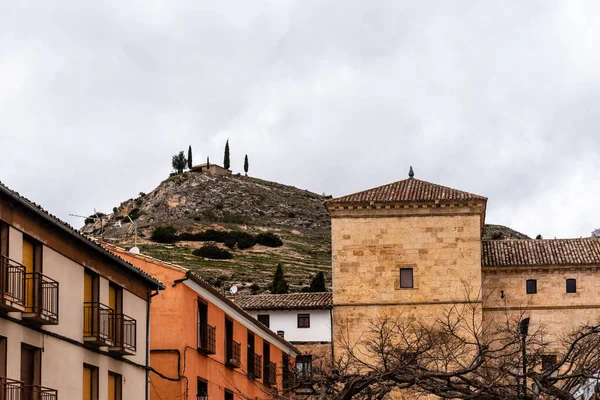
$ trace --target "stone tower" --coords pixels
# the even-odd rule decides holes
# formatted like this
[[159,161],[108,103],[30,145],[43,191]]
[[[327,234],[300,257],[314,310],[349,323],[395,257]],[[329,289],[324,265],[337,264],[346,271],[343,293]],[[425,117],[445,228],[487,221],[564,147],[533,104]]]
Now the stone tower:
[[487,198],[416,179],[411,171],[408,179],[327,201],[326,206],[332,219],[332,255],[334,354],[339,352],[336,342],[343,336],[351,342],[357,341],[371,319],[378,316],[404,316],[421,320],[438,316],[451,305],[471,301],[479,301],[482,281],[481,254],[481,234],[484,223]]

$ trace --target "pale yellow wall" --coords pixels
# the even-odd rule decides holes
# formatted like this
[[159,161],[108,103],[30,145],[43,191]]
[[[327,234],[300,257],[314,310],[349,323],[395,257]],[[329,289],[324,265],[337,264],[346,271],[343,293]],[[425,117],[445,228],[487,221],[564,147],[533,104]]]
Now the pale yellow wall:
[[[332,218],[333,287],[334,304],[357,303],[400,303],[453,301],[465,298],[465,283],[473,297],[478,295],[481,279],[480,215],[465,216],[396,217],[388,218]],[[398,289],[399,269],[405,267],[414,268],[414,289]]]
[[[484,270],[483,290],[485,303],[484,314],[484,319],[487,323],[492,320],[505,321],[507,317],[517,318],[522,315],[531,317],[531,326],[532,332],[542,326],[549,339],[555,341],[569,331],[587,323],[598,323],[600,316],[600,277],[594,269],[588,267],[550,266],[548,267],[522,268],[511,268],[489,267]],[[537,294],[527,295],[526,290],[526,279],[537,279]],[[566,293],[566,281],[569,277],[577,280],[577,293]],[[500,298],[502,289],[504,293],[504,299]]]
[[[82,370],[84,361],[99,368],[99,399],[107,399],[107,375],[109,370],[123,375],[123,399],[144,400],[146,375],[144,369],[92,351],[80,346],[38,332],[5,319],[0,318],[0,336],[7,337],[7,378],[20,379],[20,355],[21,343],[25,343],[42,349],[42,385],[58,390],[60,399],[82,399]],[[59,325],[45,325],[41,328],[47,331],[58,334],[83,343],[83,295],[84,267],[48,247],[43,245],[43,274],[59,282]],[[137,332],[136,355],[124,357],[141,365],[145,365],[146,349],[146,341],[145,337],[147,302],[128,291],[123,290],[123,312],[136,320]],[[11,227],[9,235],[9,257],[18,262],[22,261],[22,244],[23,234],[18,230]],[[100,300],[107,305],[109,282],[106,278],[100,277]],[[20,320],[20,313],[16,312],[8,315]]]
[[[477,214],[467,215],[444,215],[380,217],[371,216],[362,218],[340,217],[332,218],[332,248],[334,349],[336,358],[344,351],[342,340],[347,340],[352,344],[363,337],[370,322],[383,317],[395,318],[402,317],[408,321],[427,322],[439,317],[455,303],[480,300],[481,288],[481,216]],[[414,288],[408,289],[399,287],[400,268],[413,268]],[[481,320],[481,308],[476,316]]]

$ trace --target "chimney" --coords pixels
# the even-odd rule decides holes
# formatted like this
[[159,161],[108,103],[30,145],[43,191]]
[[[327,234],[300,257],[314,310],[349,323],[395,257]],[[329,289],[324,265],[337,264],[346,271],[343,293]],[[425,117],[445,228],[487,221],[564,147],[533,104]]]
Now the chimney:
[[284,337],[285,334],[283,330],[278,330],[277,333],[277,335],[281,337],[281,338],[285,338]]

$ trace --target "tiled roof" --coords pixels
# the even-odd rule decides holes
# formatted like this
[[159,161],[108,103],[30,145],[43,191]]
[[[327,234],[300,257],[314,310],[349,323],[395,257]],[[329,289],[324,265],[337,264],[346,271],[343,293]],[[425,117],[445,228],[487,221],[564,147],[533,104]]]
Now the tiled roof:
[[474,201],[487,201],[486,197],[481,196],[439,185],[416,179],[407,179],[356,193],[329,200],[326,204],[345,203],[367,203],[371,202],[380,203],[398,203],[421,202],[433,202],[437,201],[447,203],[451,202]]
[[328,292],[320,292],[318,293],[303,293],[281,294],[271,294],[244,296],[236,299],[236,304],[242,308],[248,310],[263,310],[286,309],[323,309],[332,308],[333,303],[332,298],[332,293]]
[[581,238],[583,239],[517,240],[496,240],[482,241],[482,266],[535,266],[558,265],[585,265],[600,264],[600,238]]
[[137,275],[142,279],[164,290],[164,285],[153,277],[142,270],[136,267],[105,249],[99,244],[85,236],[67,223],[55,216],[51,214],[39,205],[33,202],[9,188],[0,181],[0,192],[5,194],[39,216],[60,229],[64,232],[78,240],[83,244],[101,253]]

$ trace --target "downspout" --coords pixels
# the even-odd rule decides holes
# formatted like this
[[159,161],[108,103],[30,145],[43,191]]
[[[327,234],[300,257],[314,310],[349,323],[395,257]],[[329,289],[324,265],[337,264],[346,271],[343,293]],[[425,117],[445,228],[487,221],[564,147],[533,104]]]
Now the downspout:
[[172,282],[171,286],[174,287],[179,283],[183,282],[189,279],[190,273],[190,271],[187,271],[184,277],[184,278],[177,279]]
[[334,337],[333,318],[333,305],[332,308],[330,310],[330,328],[331,334],[330,338],[331,342],[331,358],[332,364],[334,361]]
[[147,305],[146,322],[146,361],[145,363],[146,371],[145,399],[150,400],[149,386],[150,384],[150,309],[152,297],[153,297],[159,294],[159,289],[158,286],[155,293],[151,292],[148,297]]

